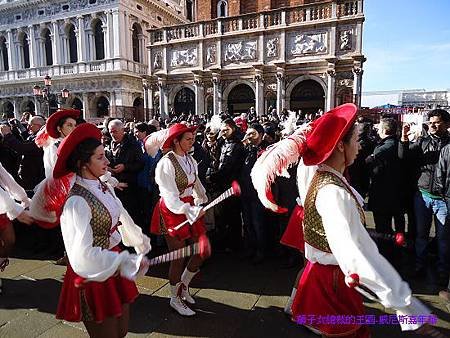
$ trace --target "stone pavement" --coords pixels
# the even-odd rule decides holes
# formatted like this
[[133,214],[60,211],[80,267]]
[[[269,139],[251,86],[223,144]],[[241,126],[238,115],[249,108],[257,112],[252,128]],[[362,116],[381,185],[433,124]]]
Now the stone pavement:
[[[141,295],[132,307],[132,318],[128,337],[318,337],[289,321],[282,311],[297,273],[296,269],[280,269],[278,259],[272,258],[260,265],[254,266],[237,255],[215,254],[193,283],[197,301],[196,309],[199,314],[193,318],[182,318],[173,312],[168,305],[169,286],[166,278],[167,266],[156,267],[145,277],[137,281]],[[56,266],[52,260],[38,260],[27,258],[13,258],[10,265],[1,275],[4,280],[4,294],[0,299],[0,337],[16,338],[23,337],[87,337],[82,324],[55,320],[55,313],[64,267]],[[438,324],[446,334],[450,335],[450,318],[443,302],[437,296],[427,294],[427,284],[412,284],[421,292],[418,296],[429,304],[440,318]],[[417,337],[413,334],[402,334],[397,326],[378,326],[372,326],[373,337]],[[367,302],[368,313],[380,315],[380,305]]]

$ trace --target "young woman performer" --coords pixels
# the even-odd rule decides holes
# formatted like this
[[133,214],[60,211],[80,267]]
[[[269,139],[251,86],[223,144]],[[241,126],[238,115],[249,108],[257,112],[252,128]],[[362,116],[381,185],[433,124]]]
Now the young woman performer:
[[[58,149],[57,159],[53,173],[55,180],[75,172],[76,179],[66,200],[60,220],[65,247],[69,261],[59,301],[56,318],[71,321],[82,321],[91,337],[124,337],[128,332],[129,305],[139,295],[133,280],[148,267],[145,255],[151,250],[150,240],[132,220],[110,186],[98,178],[106,173],[108,164],[101,141],[101,133],[97,127],[91,124],[85,123],[75,128],[73,132],[63,140]],[[132,246],[138,254],[131,254],[126,251],[121,252],[118,246],[121,242],[127,246]]]
[[[337,336],[342,337],[371,337],[366,325],[356,322],[342,324],[318,320],[330,316],[364,316],[364,308],[361,295],[353,288],[346,286],[345,277],[359,275],[359,282],[374,293],[385,307],[395,309],[397,315],[416,316],[422,315],[427,316],[430,312],[423,304],[411,295],[411,290],[389,263],[379,253],[377,247],[364,228],[364,221],[363,201],[359,194],[349,185],[343,175],[345,168],[353,162],[359,150],[359,145],[354,127],[357,109],[354,104],[345,104],[325,114],[303,130],[282,141],[283,147],[275,146],[260,157],[255,165],[252,175],[256,189],[263,203],[274,210],[279,210],[278,206],[271,201],[270,184],[275,175],[282,173],[288,165],[297,162],[302,156],[305,166],[319,165],[311,181],[299,174],[298,181],[300,194],[304,207],[303,231],[292,236],[300,237],[289,242],[303,241],[305,256],[308,262],[298,284],[298,289],[292,307],[293,319],[325,337]],[[399,320],[402,330],[416,330],[420,333],[429,334],[431,327],[419,322]],[[302,322],[302,317],[314,316],[316,320]]]
[[[170,150],[167,154],[161,158],[156,167],[155,180],[159,187],[161,199],[156,206],[152,218],[151,233],[164,235],[168,246],[171,251],[185,246],[185,241],[190,239],[195,240],[201,235],[206,233],[203,218],[204,211],[200,205],[207,202],[205,189],[198,178],[197,162],[187,152],[192,148],[194,141],[193,131],[197,128],[178,123],[170,127],[167,137],[163,145],[163,150]],[[184,264],[183,260],[172,261],[169,270],[169,278],[171,290],[170,306],[183,316],[192,316],[196,313],[187,306],[186,302],[194,305],[195,301],[189,293],[188,286],[194,276],[198,273],[203,260],[199,255],[194,255],[190,259],[183,273]],[[175,227],[187,219],[191,223],[175,231],[170,233],[168,229]]]
[[[0,163],[0,271],[3,271],[9,263],[8,257],[12,250],[15,243],[15,233],[11,221],[16,219],[25,224],[31,224],[33,221],[28,212],[24,208],[29,206],[30,202],[25,191],[4,168]],[[2,281],[0,278],[0,295],[2,294],[3,288]],[[17,204],[16,200],[21,202],[21,204]]]

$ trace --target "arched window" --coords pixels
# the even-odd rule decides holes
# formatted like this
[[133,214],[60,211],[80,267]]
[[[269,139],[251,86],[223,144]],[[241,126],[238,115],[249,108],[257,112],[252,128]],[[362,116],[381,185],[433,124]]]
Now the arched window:
[[42,35],[43,39],[44,48],[43,48],[45,56],[45,65],[50,66],[48,65],[53,65],[52,45],[50,30],[49,29],[45,29]]
[[107,98],[103,96],[102,96],[100,97],[99,97],[96,104],[96,108],[97,112],[96,113],[97,117],[101,117],[108,116],[109,114],[109,102]]
[[187,20],[192,21],[194,21],[194,12],[195,8],[194,4],[194,0],[186,0],[186,16]]
[[133,57],[133,61],[138,62],[142,62],[141,57],[141,44],[142,34],[142,30],[139,24],[135,23],[134,23],[132,27],[132,41]]
[[104,37],[103,29],[101,20],[97,20],[93,28],[94,32],[95,52],[95,60],[102,60],[105,58]]
[[29,48],[28,35],[24,33],[23,33],[20,39],[20,45],[22,49],[22,53],[23,59],[22,58],[23,64],[22,62],[23,68],[27,69],[30,68],[30,52]]
[[75,27],[71,24],[67,29],[68,48],[69,50],[69,63],[74,63],[78,61],[77,42],[76,34],[75,31]]
[[0,40],[0,71],[8,71],[9,69],[8,56],[8,52],[6,43],[6,39],[3,37],[1,37]]
[[228,5],[227,1],[223,0],[222,0],[218,2],[217,9],[217,17],[224,17],[228,16]]

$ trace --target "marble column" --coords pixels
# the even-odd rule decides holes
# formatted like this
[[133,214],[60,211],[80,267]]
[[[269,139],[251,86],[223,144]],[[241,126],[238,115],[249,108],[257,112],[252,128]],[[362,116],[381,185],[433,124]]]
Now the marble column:
[[335,79],[336,73],[334,68],[329,68],[327,71],[327,91],[326,104],[325,111],[329,111],[335,107]]
[[255,77],[255,99],[256,97],[255,104],[255,109],[257,116],[260,116],[264,114],[264,82],[262,74],[256,74]]
[[278,71],[276,75],[277,81],[277,114],[280,114],[285,107],[284,102],[284,90],[285,92],[284,83],[284,72],[280,71]]
[[353,68],[354,80],[354,86],[353,90],[354,98],[354,103],[359,109],[361,105],[362,79],[363,71],[362,67],[356,66]]
[[194,81],[195,102],[195,112],[193,112],[197,115],[202,115],[204,114],[205,102],[204,91],[203,82],[201,78],[195,78]]
[[62,63],[61,60],[61,54],[60,37],[59,32],[58,25],[56,21],[52,21],[52,34],[51,32],[52,43],[53,49],[52,47],[53,55],[53,63],[54,65],[58,65]]
[[213,76],[212,80],[213,86],[213,113],[216,114],[220,114],[221,110],[220,103],[220,78],[217,76]]

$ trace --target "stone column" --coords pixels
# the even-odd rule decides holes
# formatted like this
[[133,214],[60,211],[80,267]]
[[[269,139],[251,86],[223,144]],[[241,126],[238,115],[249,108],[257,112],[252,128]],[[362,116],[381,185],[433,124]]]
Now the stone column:
[[159,98],[159,104],[160,114],[161,118],[165,119],[168,115],[168,110],[165,111],[166,105],[165,101],[164,103],[166,96],[166,90],[167,90],[165,81],[161,79],[158,80]]
[[264,114],[264,80],[262,74],[258,72],[255,76],[255,99],[256,97],[255,104],[255,109],[257,116],[260,116]]
[[82,93],[82,97],[83,113],[83,118],[86,118],[84,119],[91,117],[89,110],[89,106],[88,93]]
[[354,98],[354,103],[359,109],[361,106],[361,99],[362,83],[362,79],[363,71],[362,67],[356,66],[353,67],[354,81],[354,86],[353,90]]
[[112,57],[116,58],[120,58],[121,54],[120,55],[121,51],[120,45],[121,47],[121,42],[123,38],[120,32],[124,25],[122,16],[119,16],[119,10],[117,9],[113,9],[112,12],[112,42],[113,48]]
[[19,104],[18,100],[20,99],[16,98],[14,99],[13,99],[14,115],[16,119],[20,119],[20,111]]
[[220,79],[219,75],[215,75],[213,74],[212,82],[213,84],[213,114],[220,114],[221,107],[220,106],[221,95],[220,90]]
[[78,31],[77,46],[78,58],[78,62],[85,62],[86,60],[86,39],[84,25],[84,18],[82,15],[78,16],[77,15],[78,23]]
[[7,30],[7,40],[6,45],[7,43],[8,56],[8,60],[9,70],[13,70],[16,69],[16,59],[12,56],[14,55],[13,51],[14,47],[13,39],[11,30]]
[[280,69],[281,70],[278,70],[276,75],[277,81],[277,114],[280,114],[285,107],[284,98],[285,87],[284,78],[284,70]]
[[34,27],[35,26],[32,25],[28,26],[28,38],[29,52],[29,56],[30,68],[35,68],[37,64],[36,49],[35,36]]
[[113,34],[112,27],[112,10],[107,10],[106,12],[105,10],[106,18],[106,27],[104,28],[105,42],[105,59],[109,59],[112,58],[112,52],[111,35]]
[[58,65],[62,63],[61,61],[60,38],[59,32],[58,25],[56,21],[52,21],[52,34],[51,32],[52,43],[53,49],[52,47],[53,55],[53,63],[54,65]]
[[154,106],[153,102],[154,92],[154,85],[150,85],[148,88],[148,105],[149,115],[149,119],[152,119],[154,116]]
[[329,68],[327,71],[327,91],[326,104],[325,111],[329,111],[335,107],[335,79],[336,73],[334,68]]
[[204,114],[205,102],[204,91],[203,82],[201,78],[199,77],[194,77],[194,83],[193,81],[194,86],[195,96],[195,115],[202,115]]
[[148,119],[147,120],[148,104],[148,91],[149,85],[146,79],[143,79],[143,94],[144,118],[145,123]]

